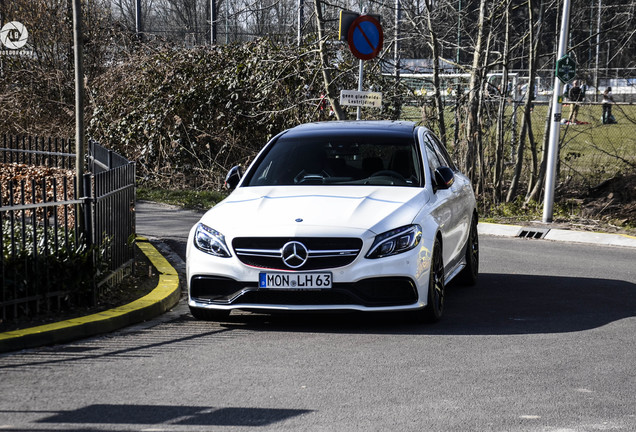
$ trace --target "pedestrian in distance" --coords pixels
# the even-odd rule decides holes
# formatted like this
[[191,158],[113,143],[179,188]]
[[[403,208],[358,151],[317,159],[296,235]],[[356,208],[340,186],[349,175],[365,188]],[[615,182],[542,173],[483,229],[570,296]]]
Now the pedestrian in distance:
[[579,84],[579,81],[575,80],[573,84],[568,93],[568,97],[571,103],[571,108],[569,120],[569,124],[577,124],[579,119],[577,119],[579,108],[579,104],[583,99],[583,92]]
[[613,124],[617,123],[614,116],[612,114],[612,105],[614,102],[611,87],[607,87],[603,94],[602,105],[603,110],[602,117],[602,124]]
[[586,81],[583,81],[580,86],[582,91],[581,100],[584,101],[586,100],[586,94],[588,87]]

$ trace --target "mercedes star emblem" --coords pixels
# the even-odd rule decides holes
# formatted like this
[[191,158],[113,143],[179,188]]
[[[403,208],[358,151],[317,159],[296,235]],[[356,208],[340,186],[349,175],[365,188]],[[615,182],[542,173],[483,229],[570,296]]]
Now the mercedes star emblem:
[[301,243],[296,241],[292,241],[285,244],[281,250],[282,258],[283,262],[290,268],[295,269],[299,268],[305,264],[308,258],[308,251],[306,247]]

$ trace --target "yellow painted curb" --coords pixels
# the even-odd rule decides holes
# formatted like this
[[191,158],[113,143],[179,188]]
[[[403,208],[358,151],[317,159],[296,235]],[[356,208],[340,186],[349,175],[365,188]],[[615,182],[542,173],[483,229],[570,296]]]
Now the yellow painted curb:
[[0,333],[0,352],[5,352],[64,342],[108,332],[139,322],[153,318],[165,312],[177,304],[180,298],[180,290],[178,273],[147,239],[138,237],[136,243],[139,248],[150,261],[159,273],[159,280],[157,286],[148,294],[128,304],[86,316],[24,329]]
[[162,255],[157,250],[147,239],[138,236],[136,244],[139,249],[143,252],[160,274],[171,275],[177,275],[176,271]]

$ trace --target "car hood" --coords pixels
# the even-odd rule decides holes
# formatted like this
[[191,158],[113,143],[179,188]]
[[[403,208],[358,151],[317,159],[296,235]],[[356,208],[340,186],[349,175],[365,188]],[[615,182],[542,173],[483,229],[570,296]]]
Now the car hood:
[[244,187],[238,189],[202,217],[201,222],[230,237],[239,236],[280,236],[321,235],[328,231],[332,235],[350,235],[354,232],[362,233],[369,230],[375,234],[412,223],[415,217],[428,200],[425,189],[408,187],[342,186],[319,187],[313,186],[293,186],[291,187]]

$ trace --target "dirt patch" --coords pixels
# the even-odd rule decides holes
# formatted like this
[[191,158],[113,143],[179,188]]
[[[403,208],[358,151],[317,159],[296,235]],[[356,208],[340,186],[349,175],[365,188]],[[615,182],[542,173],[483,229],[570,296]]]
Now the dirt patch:
[[589,191],[588,196],[583,199],[583,207],[582,216],[594,219],[610,218],[619,223],[636,226],[636,175],[616,177],[606,181]]
[[[7,206],[11,199],[9,185],[13,185],[13,203],[18,204],[21,200],[21,190],[23,184],[25,191],[25,199],[34,195],[37,202],[42,202],[43,195],[47,197],[47,201],[60,200],[64,200],[64,183],[66,178],[67,186],[66,193],[70,200],[74,193],[74,184],[75,172],[74,170],[51,167],[34,166],[15,163],[0,163],[0,185],[2,185],[2,204]],[[52,187],[54,181],[56,184],[56,192],[55,195]],[[46,181],[44,190],[41,189],[44,180]]]
[[[62,202],[74,199],[75,194],[74,187],[75,172],[73,170],[51,167],[34,166],[14,163],[0,163],[0,202],[3,206],[49,202]],[[73,227],[75,220],[75,208],[71,205],[57,207],[57,216],[59,223],[64,224],[69,227]],[[34,210],[25,210],[24,215],[29,218],[33,216],[31,212],[35,212],[37,220],[41,221],[45,218],[51,217],[55,211],[54,207],[36,209]]]
[[558,222],[573,224],[577,228],[632,234],[636,234],[636,174],[624,176],[618,176],[605,181],[597,186],[583,192],[579,191],[568,191],[566,198],[576,203],[580,210],[580,217],[569,221],[562,220]]

